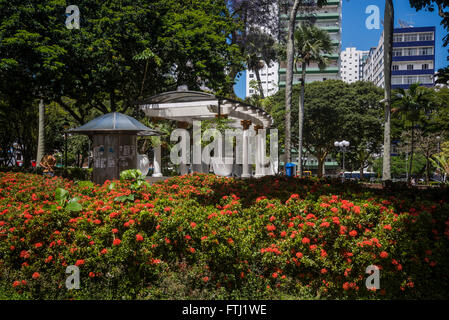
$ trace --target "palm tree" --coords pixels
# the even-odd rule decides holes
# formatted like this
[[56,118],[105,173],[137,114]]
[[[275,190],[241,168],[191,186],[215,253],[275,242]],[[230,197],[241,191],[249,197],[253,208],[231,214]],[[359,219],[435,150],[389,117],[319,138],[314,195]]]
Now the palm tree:
[[303,170],[302,160],[303,146],[303,133],[304,111],[304,102],[305,84],[306,70],[310,63],[314,62],[318,64],[320,70],[324,69],[329,63],[328,58],[325,56],[333,52],[332,40],[327,32],[315,26],[308,23],[303,23],[295,32],[296,61],[295,66],[299,63],[301,64],[301,91],[299,105],[299,133],[298,137],[299,141],[298,152],[298,167],[299,175],[302,176]]
[[272,64],[276,59],[277,53],[276,55],[275,40],[267,33],[265,33],[258,29],[251,29],[247,36],[246,49],[245,47],[247,69],[255,72],[258,85],[258,89],[261,97],[263,100],[264,96],[262,85],[262,82],[260,78],[260,70],[264,68],[265,64],[268,66]]
[[385,0],[384,23],[384,72],[385,86],[384,84],[385,92],[385,108],[384,137],[383,160],[383,170],[382,181],[391,181],[391,75],[392,63],[393,43],[394,21],[394,11],[393,0]]
[[411,126],[411,147],[410,164],[408,170],[408,182],[410,182],[413,162],[415,139],[415,128],[421,117],[429,108],[428,108],[432,98],[431,92],[424,87],[421,87],[419,83],[414,83],[407,90],[399,89],[394,100],[394,106],[393,113],[397,113],[402,114],[403,120]]

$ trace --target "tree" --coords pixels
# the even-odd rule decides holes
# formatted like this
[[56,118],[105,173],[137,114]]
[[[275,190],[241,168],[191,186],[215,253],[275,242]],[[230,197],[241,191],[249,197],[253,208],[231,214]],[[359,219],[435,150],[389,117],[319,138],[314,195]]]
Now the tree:
[[431,91],[417,83],[418,84],[413,84],[406,90],[402,89],[398,89],[397,97],[394,102],[395,109],[392,111],[395,113],[401,114],[404,120],[409,123],[411,132],[411,151],[409,173],[409,181],[410,183],[412,170],[415,141],[414,133],[416,125],[420,119],[430,108],[432,97]]
[[301,66],[301,94],[299,102],[299,118],[298,122],[299,126],[298,137],[298,166],[299,174],[302,178],[303,168],[302,164],[303,144],[303,132],[304,110],[304,95],[306,72],[307,67],[313,62],[317,63],[321,70],[325,68],[328,63],[326,55],[332,53],[333,49],[331,38],[327,32],[315,26],[308,23],[302,23],[300,27],[296,30],[294,35],[296,40],[295,47],[296,51],[295,58],[295,65],[296,67],[298,62]]
[[[304,124],[304,148],[318,160],[318,173],[321,177],[324,172],[324,165],[326,157],[335,152],[334,141],[354,136],[353,146],[351,152],[357,167],[361,167],[361,162],[370,163],[369,157],[379,151],[382,138],[382,131],[379,118],[381,112],[380,99],[383,90],[370,83],[359,82],[351,85],[339,80],[328,80],[320,82],[314,82],[305,85]],[[278,125],[280,145],[285,144],[284,126],[285,112],[285,92],[281,91],[265,100],[266,109]],[[299,137],[296,130],[299,130],[299,125],[295,122],[299,120],[299,111],[296,107],[292,112],[294,119],[292,137]],[[294,86],[293,95],[293,103],[299,103],[301,91],[301,84]],[[359,157],[358,149],[368,146],[369,156],[363,155]],[[299,142],[295,139],[294,143]]]
[[349,166],[354,162],[354,167],[360,169],[360,176],[363,180],[363,172],[372,162],[373,156],[380,153],[382,144],[382,123],[381,119],[382,113],[382,106],[380,102],[383,93],[382,89],[369,82],[358,81],[350,85],[350,90],[349,97],[351,109],[345,116],[345,128],[346,136],[342,138],[350,140],[351,146],[346,158]]
[[441,84],[448,85],[449,83],[449,66],[447,66],[447,67],[439,69],[436,76],[437,76],[437,80],[435,81],[437,84]]
[[442,145],[441,152],[436,155],[435,154],[431,160],[435,167],[439,170],[442,175],[443,173],[443,182],[447,182],[447,177],[449,174],[449,142],[446,142]]
[[[435,4],[439,15],[442,19],[440,24],[449,32],[449,12],[444,11],[449,7],[449,0],[409,0],[411,7],[416,9],[418,11],[423,9],[432,12],[435,10]],[[443,39],[445,48],[449,43],[449,34],[446,34]]]
[[260,70],[264,68],[265,65],[270,66],[276,59],[277,54],[275,46],[275,40],[267,33],[263,32],[259,29],[252,29],[247,37],[245,53],[246,53],[246,62],[248,70],[251,70],[255,72],[256,76],[259,94],[262,99],[264,99],[264,95],[262,86],[262,82],[260,78]]
[[[7,79],[0,91],[8,93],[12,86],[7,84],[16,77],[36,96],[44,96],[47,102],[56,101],[80,124],[86,122],[93,108],[102,114],[114,111],[127,112],[139,96],[155,94],[185,84],[194,89],[205,87],[218,91],[225,87],[230,81],[228,73],[232,65],[242,65],[237,46],[228,43],[227,38],[237,27],[229,16],[225,2],[211,0],[177,1],[173,0],[133,1],[79,1],[82,28],[69,30],[64,25],[66,4],[62,1],[45,3],[35,0],[24,2],[14,0],[8,3],[0,2],[0,16],[3,26],[0,30],[1,43],[0,50],[0,77]],[[149,74],[152,81],[146,80]]]
[[[237,28],[232,31],[229,35],[228,41],[239,48],[240,55],[243,57],[247,56],[246,52],[248,40],[251,40],[251,33],[255,30],[261,29],[271,35],[278,35],[279,31],[278,16],[274,14],[279,0],[227,0],[226,2],[229,9],[229,14]],[[243,64],[241,65],[234,64],[229,71],[229,76],[233,81],[236,77],[244,68]],[[234,98],[237,98],[233,90],[234,84],[233,82],[223,91],[224,95],[228,95]]]
[[317,7],[321,7],[327,3],[327,0],[295,0],[290,2],[284,1],[283,4],[285,9],[284,11],[288,13],[288,24],[287,28],[288,32],[286,40],[286,61],[287,66],[286,70],[285,103],[285,153],[287,163],[291,160],[291,113],[292,97],[293,77],[294,67],[294,31],[295,33],[297,15],[300,10],[304,12],[313,12]]
[[385,82],[384,86],[385,94],[385,107],[384,134],[383,157],[383,167],[382,180],[385,181],[391,180],[391,158],[391,93],[391,77],[392,61],[393,43],[394,21],[394,11],[393,0],[385,0],[384,23],[384,76]]

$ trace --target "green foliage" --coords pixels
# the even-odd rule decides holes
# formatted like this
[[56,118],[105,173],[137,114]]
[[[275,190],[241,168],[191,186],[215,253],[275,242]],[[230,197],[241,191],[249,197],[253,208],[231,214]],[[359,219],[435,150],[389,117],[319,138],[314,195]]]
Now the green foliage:
[[[406,173],[408,169],[405,165],[410,166],[410,159],[406,159],[404,155],[397,156],[391,157],[391,174],[392,178],[403,179],[406,177]],[[424,176],[424,172],[426,164],[426,158],[421,154],[417,152],[413,160],[413,164],[411,174],[413,176]],[[382,157],[373,161],[373,170],[377,176],[382,176]]]
[[[381,126],[382,108],[379,102],[382,98],[382,90],[369,83],[361,82],[350,84],[337,80],[328,80],[320,82],[315,82],[305,85],[304,141],[304,147],[310,153],[323,160],[326,155],[336,152],[333,141],[350,140],[352,146],[348,155],[355,168],[359,168],[368,164],[372,155],[379,151],[383,136]],[[273,96],[266,99],[266,109],[273,117],[278,128],[280,145],[284,145],[285,91],[281,90]],[[292,108],[292,145],[298,145],[298,108]],[[296,85],[293,90],[292,105],[298,105],[300,94],[300,85]]]
[[328,32],[310,23],[304,22],[295,31],[295,62],[295,66],[300,65],[303,67],[308,67],[311,62],[317,63],[320,69],[323,69],[330,63],[326,55],[331,54],[334,50],[331,39]]
[[79,198],[76,197],[69,200],[68,201],[69,196],[69,192],[66,190],[61,188],[57,188],[55,192],[55,199],[59,205],[60,206],[64,207],[66,210],[78,212],[82,210],[82,207],[80,203],[79,205]]
[[[131,181],[130,189],[134,190],[138,190],[143,186],[149,186],[149,182],[146,182],[145,177],[140,170],[136,169],[128,169],[130,170],[125,170],[120,173],[120,180],[122,181],[126,180]],[[123,201],[127,199],[130,200],[134,200],[134,198],[129,198],[131,195],[127,198],[121,198],[116,201]]]
[[449,142],[446,142],[442,145],[441,152],[435,155],[430,159],[432,163],[439,171],[442,174],[446,177],[449,176]]

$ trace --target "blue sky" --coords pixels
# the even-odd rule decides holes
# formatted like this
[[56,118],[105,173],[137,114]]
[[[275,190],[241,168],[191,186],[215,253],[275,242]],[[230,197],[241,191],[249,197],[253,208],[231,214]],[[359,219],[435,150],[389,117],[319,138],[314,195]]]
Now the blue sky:
[[[355,47],[360,50],[367,50],[371,47],[377,46],[382,30],[382,25],[380,30],[368,30],[364,24],[369,15],[365,13],[367,6],[372,5],[379,6],[381,19],[383,18],[385,0],[343,0],[342,41],[342,50],[348,47]],[[446,58],[448,55],[448,48],[444,48],[442,40],[445,34],[445,30],[440,24],[441,19],[436,11],[432,12],[420,11],[418,12],[410,7],[408,0],[394,0],[395,10],[395,27],[399,27],[398,18],[411,24],[416,27],[431,26],[436,26],[436,69],[444,67],[449,64]],[[236,95],[244,99],[246,94],[245,81],[245,73],[243,72],[235,86]]]

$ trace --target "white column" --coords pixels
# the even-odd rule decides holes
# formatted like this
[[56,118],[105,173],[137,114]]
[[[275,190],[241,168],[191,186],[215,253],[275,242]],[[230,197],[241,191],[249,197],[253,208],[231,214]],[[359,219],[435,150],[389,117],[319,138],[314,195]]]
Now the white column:
[[259,132],[260,127],[255,127],[256,133],[256,169],[255,178],[259,178],[264,176],[264,172],[263,163],[265,152],[263,149],[263,135]]
[[155,177],[162,177],[161,168],[161,144],[159,144],[153,148],[154,152],[153,168],[153,172],[152,176]]
[[243,155],[242,156],[242,173],[241,177],[243,178],[247,178],[251,177],[251,174],[249,166],[248,140],[249,138],[248,136],[249,132],[247,127],[246,130],[244,126],[243,131],[243,144],[242,151]]

